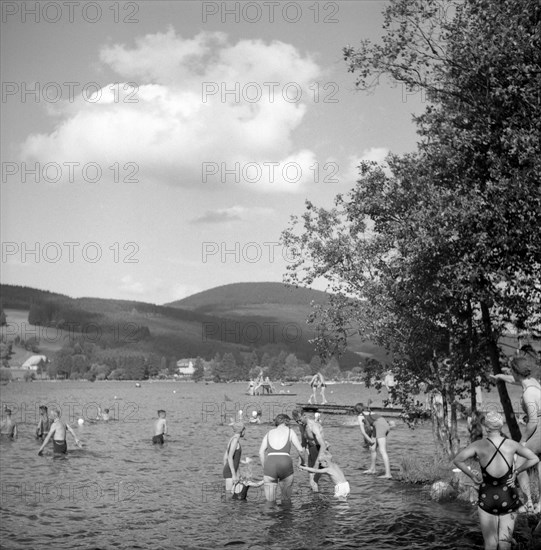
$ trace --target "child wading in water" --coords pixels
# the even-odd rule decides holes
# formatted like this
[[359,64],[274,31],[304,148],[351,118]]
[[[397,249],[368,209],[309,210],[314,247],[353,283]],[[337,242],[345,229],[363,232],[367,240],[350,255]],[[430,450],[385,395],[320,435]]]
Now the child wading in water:
[[341,500],[345,500],[350,492],[350,486],[346,479],[344,474],[340,468],[332,459],[329,453],[325,453],[318,463],[323,467],[321,469],[316,469],[301,465],[298,467],[301,469],[312,473],[323,474],[328,474],[335,485],[335,491],[334,496],[339,498]]
[[251,465],[252,461],[248,456],[245,461],[241,461],[240,468],[240,476],[238,481],[233,485],[232,494],[233,492],[232,499],[237,500],[246,500],[247,494],[250,487],[258,487],[263,486],[264,480],[258,481],[260,482],[253,481],[253,474]]

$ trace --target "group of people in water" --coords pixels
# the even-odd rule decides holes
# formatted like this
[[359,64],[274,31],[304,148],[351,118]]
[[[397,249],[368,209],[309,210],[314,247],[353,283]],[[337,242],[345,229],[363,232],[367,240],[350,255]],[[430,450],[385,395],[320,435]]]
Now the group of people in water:
[[[229,440],[223,458],[223,477],[225,481],[225,490],[235,499],[245,499],[250,487],[263,485],[266,501],[275,502],[280,488],[282,502],[290,501],[294,477],[294,464],[291,452],[293,446],[298,456],[298,466],[300,470],[308,472],[310,486],[314,492],[319,492],[318,482],[322,475],[328,475],[334,484],[334,496],[344,501],[350,493],[350,486],[343,472],[331,454],[329,442],[325,439],[323,427],[320,422],[318,412],[315,418],[311,418],[301,406],[292,411],[292,418],[286,414],[278,414],[274,419],[274,427],[265,434],[259,449],[259,456],[263,472],[263,480],[253,481],[252,463],[250,459],[241,460],[242,450],[241,441],[246,431],[245,423],[241,420],[232,421],[233,434]],[[380,478],[392,479],[386,447],[386,439],[390,429],[389,423],[381,416],[373,413],[362,403],[358,403],[355,407],[362,436],[371,449],[371,466],[364,473],[375,474],[378,449],[384,462],[385,472]],[[289,426],[293,420],[299,428],[299,435]]]

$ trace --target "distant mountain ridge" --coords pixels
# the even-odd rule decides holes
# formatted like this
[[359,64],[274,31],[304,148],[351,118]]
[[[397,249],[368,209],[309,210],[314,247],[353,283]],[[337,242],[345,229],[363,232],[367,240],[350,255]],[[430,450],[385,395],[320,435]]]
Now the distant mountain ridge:
[[327,293],[320,291],[302,287],[292,287],[278,282],[247,282],[223,285],[197,293],[183,299],[168,303],[167,306],[201,310],[212,306],[216,307],[220,305],[226,308],[245,305],[262,304],[301,305],[310,306],[311,302],[324,303],[329,299]]

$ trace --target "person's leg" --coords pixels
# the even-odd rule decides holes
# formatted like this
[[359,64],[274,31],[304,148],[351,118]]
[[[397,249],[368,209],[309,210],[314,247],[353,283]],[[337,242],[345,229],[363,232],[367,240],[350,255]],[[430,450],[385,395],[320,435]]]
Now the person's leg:
[[375,474],[376,472],[376,466],[377,452],[376,450],[377,446],[377,442],[370,446],[371,460],[371,464],[369,469],[363,472],[366,474]]
[[317,404],[317,399],[316,392],[317,390],[315,386],[313,386],[312,389],[312,395],[310,396],[309,403],[312,404]]
[[293,486],[294,476],[292,473],[291,475],[280,481],[281,499],[282,503],[291,501]]
[[499,516],[489,514],[480,508],[478,508],[478,512],[482,534],[484,539],[484,550],[498,550],[498,528]]
[[382,437],[377,439],[377,446],[379,449],[382,459],[384,463],[385,470],[385,474],[379,477],[391,479],[392,478],[389,459],[386,448],[386,437]]
[[263,479],[264,481],[264,489],[265,497],[268,502],[276,502],[277,481],[269,476],[264,475]]
[[499,516],[498,537],[499,545],[497,550],[510,550],[511,548],[514,526],[517,514],[516,513],[512,513]]
[[[521,489],[525,496],[526,500],[524,507],[525,511],[533,512],[533,505],[531,493],[530,479],[529,475],[529,471],[522,471],[517,477],[518,482]],[[522,457],[518,456],[516,458],[516,463],[515,467],[518,468],[527,460]]]
[[322,400],[322,404],[326,404],[327,402],[325,395],[325,387],[321,386],[320,391]]
[[225,488],[226,492],[232,492],[233,486],[233,482],[232,478],[225,478]]

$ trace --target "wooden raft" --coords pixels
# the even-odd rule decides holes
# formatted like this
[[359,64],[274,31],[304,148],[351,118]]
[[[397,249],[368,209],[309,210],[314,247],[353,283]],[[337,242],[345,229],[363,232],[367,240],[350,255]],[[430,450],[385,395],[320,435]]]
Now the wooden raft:
[[[354,405],[324,404],[314,404],[298,403],[297,405],[302,408],[306,412],[319,412],[329,414],[334,414],[353,415],[357,414],[354,409]],[[398,417],[402,414],[403,410],[402,408],[394,407],[379,407],[371,406],[370,409],[373,413],[386,417]]]

